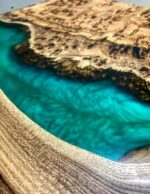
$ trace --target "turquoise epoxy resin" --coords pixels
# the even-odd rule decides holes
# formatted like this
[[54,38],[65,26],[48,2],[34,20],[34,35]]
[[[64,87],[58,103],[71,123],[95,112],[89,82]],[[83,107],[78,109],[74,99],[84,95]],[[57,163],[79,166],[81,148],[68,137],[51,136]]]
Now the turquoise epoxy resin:
[[15,104],[27,115],[41,126],[58,137],[72,144],[113,160],[117,160],[129,151],[143,146],[150,145],[150,106],[138,101],[132,96],[115,87],[114,84],[109,81],[94,82],[92,83],[89,82],[85,83],[75,81],[71,81],[58,77],[51,73],[45,70],[41,70],[25,64],[18,59],[13,48],[14,45],[24,41],[27,37],[19,28],[1,24],[0,25],[0,87]]

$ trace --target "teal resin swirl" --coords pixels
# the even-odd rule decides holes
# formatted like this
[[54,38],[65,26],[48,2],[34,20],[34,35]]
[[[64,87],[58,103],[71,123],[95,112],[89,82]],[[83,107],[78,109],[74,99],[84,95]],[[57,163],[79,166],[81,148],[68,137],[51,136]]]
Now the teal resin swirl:
[[83,82],[67,80],[59,77],[50,72],[26,65],[18,59],[13,48],[13,46],[25,40],[28,37],[17,27],[0,24],[0,87],[13,102],[27,115],[41,126],[58,137],[70,143],[87,150],[113,160],[118,160],[126,153],[132,150],[143,146],[150,145],[150,105],[138,101],[131,95],[126,93],[114,86],[112,82],[107,80],[96,82]]

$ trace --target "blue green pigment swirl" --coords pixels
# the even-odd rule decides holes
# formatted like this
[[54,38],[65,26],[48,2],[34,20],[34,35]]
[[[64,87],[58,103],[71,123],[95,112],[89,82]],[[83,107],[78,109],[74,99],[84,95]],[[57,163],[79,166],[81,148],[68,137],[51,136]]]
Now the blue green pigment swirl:
[[45,70],[38,69],[29,65],[26,65],[17,58],[13,49],[13,46],[25,40],[28,37],[17,27],[0,24],[0,87],[13,102],[27,115],[41,126],[56,136],[72,144],[97,154],[113,160],[118,160],[126,153],[132,150],[143,146],[150,145],[150,106],[138,101],[132,96],[115,87],[113,83],[107,80],[96,82],[83,82],[67,80],[57,76]]

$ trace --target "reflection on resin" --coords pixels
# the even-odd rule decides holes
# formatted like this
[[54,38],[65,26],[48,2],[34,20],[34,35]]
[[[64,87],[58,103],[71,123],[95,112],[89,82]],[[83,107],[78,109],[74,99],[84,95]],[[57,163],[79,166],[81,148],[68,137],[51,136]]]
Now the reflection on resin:
[[109,81],[86,83],[71,81],[60,78],[47,71],[34,68],[31,66],[27,66],[18,60],[12,48],[16,44],[24,40],[26,37],[18,28],[5,26],[1,24],[0,29],[0,86],[12,101],[26,114],[32,119],[51,133],[72,144],[113,160],[116,160],[123,156],[126,152],[141,146],[150,145],[150,106],[138,101],[132,96],[123,92],[117,88]]

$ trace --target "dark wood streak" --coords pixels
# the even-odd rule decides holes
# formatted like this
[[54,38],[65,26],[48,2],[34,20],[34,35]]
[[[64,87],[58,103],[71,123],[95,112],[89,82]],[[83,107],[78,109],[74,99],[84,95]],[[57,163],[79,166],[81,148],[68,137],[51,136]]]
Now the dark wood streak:
[[1,175],[0,176],[0,194],[15,194],[7,184],[4,179],[3,179]]

